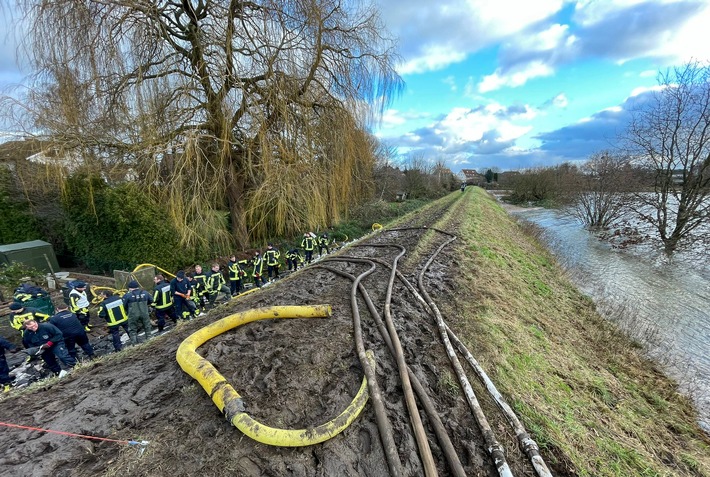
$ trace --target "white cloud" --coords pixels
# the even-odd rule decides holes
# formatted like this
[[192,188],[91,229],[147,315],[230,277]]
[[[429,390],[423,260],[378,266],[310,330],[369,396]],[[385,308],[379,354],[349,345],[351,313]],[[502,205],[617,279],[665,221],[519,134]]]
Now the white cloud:
[[502,69],[497,69],[495,73],[485,76],[478,85],[478,91],[482,93],[493,91],[505,86],[512,87],[516,87],[524,85],[527,81],[533,78],[553,75],[554,71],[549,65],[539,61],[535,61],[525,65],[518,69],[503,74]]
[[455,50],[443,45],[435,45],[437,46],[425,47],[419,56],[411,60],[406,61],[397,68],[398,72],[402,75],[420,73],[428,71],[433,71],[443,69],[451,64],[460,62],[464,60],[466,56],[465,52]]
[[552,99],[552,104],[556,107],[561,108],[565,108],[567,107],[569,103],[567,98],[565,94],[564,93],[560,93]]
[[377,0],[382,17],[391,33],[399,40],[400,48],[404,61],[398,71],[402,74],[420,73],[444,68],[454,63],[463,61],[469,54],[496,43],[509,36],[549,17],[561,9],[566,0],[536,0],[532,2],[522,2],[518,0],[453,0],[445,2],[433,2],[429,0]]

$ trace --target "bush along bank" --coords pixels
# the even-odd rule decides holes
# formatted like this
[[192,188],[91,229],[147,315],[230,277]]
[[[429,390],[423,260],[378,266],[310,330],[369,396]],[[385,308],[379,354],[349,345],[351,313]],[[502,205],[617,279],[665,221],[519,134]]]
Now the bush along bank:
[[697,425],[695,412],[689,400],[678,393],[676,385],[643,356],[643,351],[597,314],[593,303],[573,286],[550,254],[535,238],[534,231],[516,222],[483,190],[477,188],[466,195],[465,215],[459,212],[440,228],[457,228],[460,290],[448,313],[455,318],[452,328],[471,350],[477,350],[477,357],[540,446],[546,459],[558,469],[566,468],[566,475],[595,476],[710,476],[710,440]]

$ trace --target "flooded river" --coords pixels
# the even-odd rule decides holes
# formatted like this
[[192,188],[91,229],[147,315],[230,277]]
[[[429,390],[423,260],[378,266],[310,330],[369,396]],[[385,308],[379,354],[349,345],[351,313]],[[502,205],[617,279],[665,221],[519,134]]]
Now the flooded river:
[[693,399],[699,411],[699,423],[710,434],[710,265],[705,248],[693,256],[678,254],[671,263],[660,253],[651,249],[630,251],[615,249],[588,232],[574,219],[554,210],[532,209],[510,212],[536,224],[544,230],[543,237],[558,260],[567,270],[578,288],[593,299],[604,316],[614,321],[633,338],[644,345],[650,355],[669,375],[677,380],[682,391]]

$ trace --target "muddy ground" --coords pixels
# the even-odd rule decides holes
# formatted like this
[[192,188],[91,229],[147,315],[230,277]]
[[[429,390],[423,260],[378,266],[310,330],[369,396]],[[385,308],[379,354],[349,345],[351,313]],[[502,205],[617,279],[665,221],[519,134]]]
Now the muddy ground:
[[[298,448],[271,447],[250,440],[228,422],[199,385],[179,368],[174,355],[184,338],[208,323],[238,311],[277,305],[332,304],[333,317],[321,319],[266,320],[247,324],[206,342],[198,351],[212,362],[242,396],[249,415],[273,427],[292,428],[312,427],[334,418],[351,402],[364,376],[354,343],[353,316],[350,303],[351,281],[313,264],[256,292],[240,297],[135,348],[108,356],[59,380],[40,386],[30,393],[15,391],[0,402],[0,421],[114,439],[138,439],[150,441],[142,453],[139,447],[25,430],[0,428],[0,476],[71,476],[120,475],[143,476],[194,475],[281,476],[390,476],[371,401],[360,416],[341,434],[322,444]],[[433,318],[427,314],[400,282],[396,282],[391,309],[407,362],[432,398],[467,476],[497,476],[464,396],[451,381],[454,376]],[[396,365],[362,299],[358,301],[365,347],[375,352],[377,377],[405,475],[423,475],[423,469],[411,428]],[[414,285],[418,271],[447,236],[420,229],[375,234],[357,244],[399,244],[408,250],[399,267]],[[424,285],[445,314],[455,307],[456,300],[470,298],[456,286],[456,246],[454,241],[432,264]],[[534,475],[501,418],[492,417],[493,426],[507,451],[509,463],[516,477]],[[390,270],[381,266],[362,281],[381,313]],[[345,248],[327,258],[334,259],[343,255],[377,257],[392,262],[399,249],[360,246]],[[425,413],[421,413],[439,475],[452,475]],[[446,210],[431,209],[411,220],[407,227],[434,226]],[[330,260],[327,264],[357,276],[370,266]],[[436,225],[456,234],[456,222]],[[455,330],[455,318],[448,324]]]

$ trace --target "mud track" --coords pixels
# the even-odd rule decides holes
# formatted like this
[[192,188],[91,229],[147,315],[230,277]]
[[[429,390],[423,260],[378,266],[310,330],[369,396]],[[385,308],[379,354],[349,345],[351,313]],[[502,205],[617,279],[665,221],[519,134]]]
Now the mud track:
[[[255,442],[230,425],[197,383],[179,368],[174,355],[181,341],[202,326],[234,312],[276,305],[331,304],[334,316],[324,319],[259,321],[245,325],[209,341],[197,351],[212,362],[242,396],[249,415],[271,426],[285,428],[309,428],[334,418],[349,404],[362,382],[363,368],[357,354],[350,296],[353,283],[343,272],[357,277],[371,267],[366,264],[343,260],[342,256],[372,258],[391,264],[400,251],[394,244],[407,249],[398,268],[414,285],[420,269],[448,236],[421,227],[438,227],[455,235],[457,227],[455,209],[446,223],[441,221],[448,207],[429,208],[402,226],[410,229],[377,233],[257,292],[246,295],[143,345],[112,356],[31,393],[13,396],[0,402],[0,421],[117,439],[144,439],[151,442],[142,454],[137,447],[16,429],[0,428],[0,475],[67,476],[123,475],[142,476],[194,475],[281,476],[385,476],[391,474],[371,397],[362,414],[343,433],[322,444],[301,448],[277,448]],[[498,475],[452,369],[433,316],[424,309],[399,279],[395,281],[392,299],[392,316],[407,364],[432,401],[466,476]],[[397,365],[361,295],[358,300],[364,347],[375,353],[377,382],[403,475],[424,475],[423,465],[410,422]],[[424,285],[447,319],[457,300],[470,299],[457,285],[457,246],[455,241],[440,253],[425,276]],[[509,465],[516,476],[535,475],[509,429],[478,385],[476,391],[488,413],[494,431],[505,448]],[[361,281],[381,315],[391,269],[377,261],[375,271]],[[436,470],[442,476],[454,474],[427,415],[419,409]],[[472,385],[477,378],[467,369]],[[449,207],[460,207],[459,197]]]

